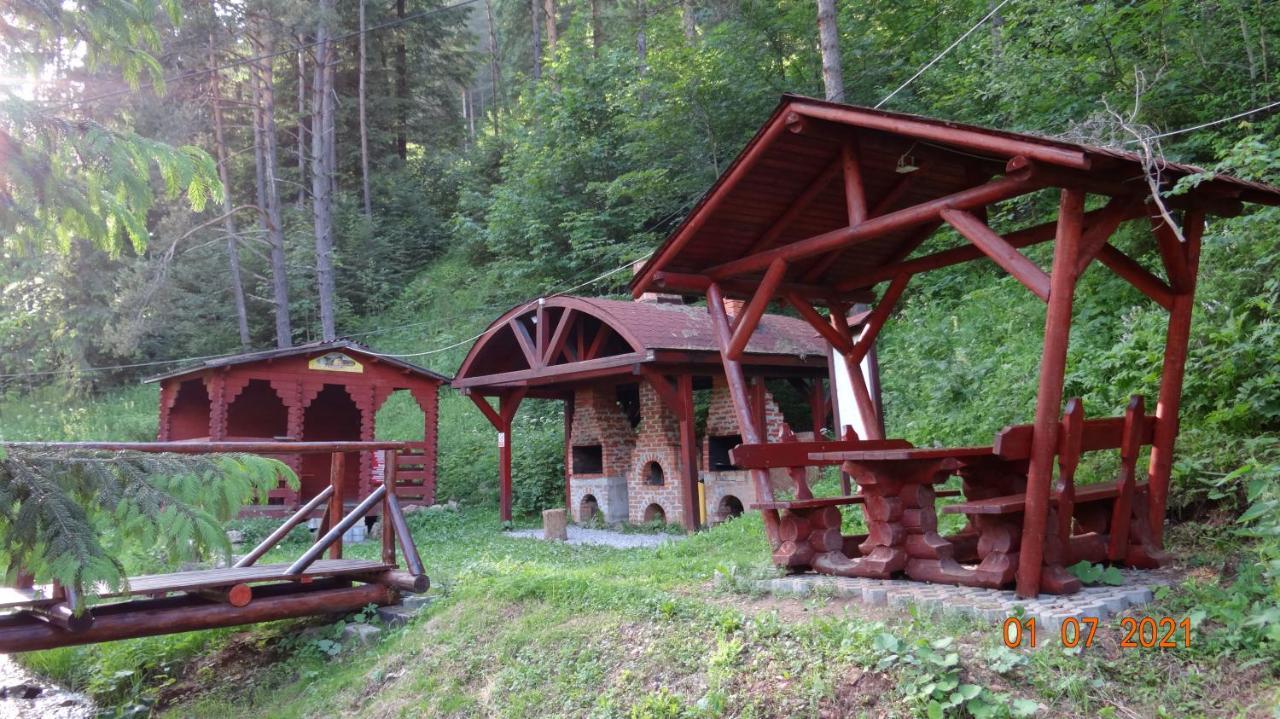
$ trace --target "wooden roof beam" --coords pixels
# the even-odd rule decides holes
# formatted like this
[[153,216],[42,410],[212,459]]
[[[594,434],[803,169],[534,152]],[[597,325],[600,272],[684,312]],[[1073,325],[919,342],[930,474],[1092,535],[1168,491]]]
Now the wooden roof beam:
[[717,281],[763,270],[779,258],[791,262],[859,244],[938,219],[942,211],[948,209],[970,210],[1032,192],[1045,186],[1036,176],[1036,166],[1024,158],[1016,158],[1007,165],[1008,175],[990,182],[868,220],[857,225],[834,230],[777,248],[757,253],[709,268],[705,274]]
[[[705,274],[683,273],[664,271],[654,273],[653,286],[658,289],[676,293],[705,295],[707,289],[713,280]],[[778,292],[794,294],[814,302],[825,302],[833,293],[832,287],[827,286],[797,283],[781,282]],[[756,281],[740,280],[727,280],[719,283],[724,290],[738,296],[752,296],[757,286]],[[875,298],[869,293],[860,291],[855,293],[840,293],[839,298],[851,301],[866,301]]]
[[990,152],[1010,157],[1021,156],[1044,163],[1082,170],[1090,169],[1090,158],[1080,150],[1052,146],[1047,142],[1043,144],[999,135],[896,116],[887,116],[871,111],[825,105],[814,105],[796,102],[787,116],[788,122],[794,117],[808,117],[892,133],[923,140],[928,140],[981,152]]
[[821,193],[825,191],[842,168],[842,157],[837,157],[820,173],[790,205],[786,211],[776,219],[752,246],[749,255],[773,247],[781,235],[812,203]]

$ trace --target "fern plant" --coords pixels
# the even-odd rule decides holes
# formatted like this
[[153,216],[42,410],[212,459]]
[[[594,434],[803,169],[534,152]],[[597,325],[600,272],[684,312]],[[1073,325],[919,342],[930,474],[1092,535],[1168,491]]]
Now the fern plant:
[[20,568],[43,582],[53,580],[78,589],[100,584],[117,591],[126,584],[126,566],[146,564],[172,567],[183,561],[215,555],[229,557],[231,549],[222,524],[283,480],[296,489],[299,481],[290,469],[279,461],[245,454],[187,455],[142,452],[36,448],[0,445],[0,567],[7,567],[7,583]]

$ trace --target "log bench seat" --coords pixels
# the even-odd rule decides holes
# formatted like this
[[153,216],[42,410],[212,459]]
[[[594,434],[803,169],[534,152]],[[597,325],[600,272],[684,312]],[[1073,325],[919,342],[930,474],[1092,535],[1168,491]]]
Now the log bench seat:
[[[1025,492],[1007,495],[967,501],[943,507],[943,513],[974,515],[999,515],[1016,513],[1024,511],[1026,497]],[[1072,502],[1077,505],[1115,499],[1120,494],[1121,488],[1119,482],[1106,482],[1077,488]],[[1139,493],[1147,487],[1146,483],[1136,484],[1135,488]],[[1056,502],[1057,498],[1051,496],[1051,502]]]
[[[841,506],[865,503],[865,495],[850,495],[848,496],[813,498],[756,503],[749,506],[753,509],[794,510],[816,509],[832,506]],[[934,493],[934,497],[949,497],[962,496],[962,491],[957,489],[951,490],[939,490]]]

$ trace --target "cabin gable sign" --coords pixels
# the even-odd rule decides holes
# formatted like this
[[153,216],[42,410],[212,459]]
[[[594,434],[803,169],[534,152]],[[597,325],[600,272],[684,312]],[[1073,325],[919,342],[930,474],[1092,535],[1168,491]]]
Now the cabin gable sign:
[[308,363],[308,369],[320,371],[362,374],[365,366],[342,352],[331,352],[311,359]]

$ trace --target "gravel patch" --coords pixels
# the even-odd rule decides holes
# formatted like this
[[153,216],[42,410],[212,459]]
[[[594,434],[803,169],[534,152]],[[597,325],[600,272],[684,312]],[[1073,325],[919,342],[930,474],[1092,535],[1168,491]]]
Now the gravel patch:
[[[577,545],[597,545],[621,548],[655,547],[665,543],[683,540],[683,535],[627,533],[610,530],[589,528],[570,525],[567,529],[568,538],[566,543]],[[509,536],[523,538],[543,540],[543,529],[538,529],[510,531]]]

